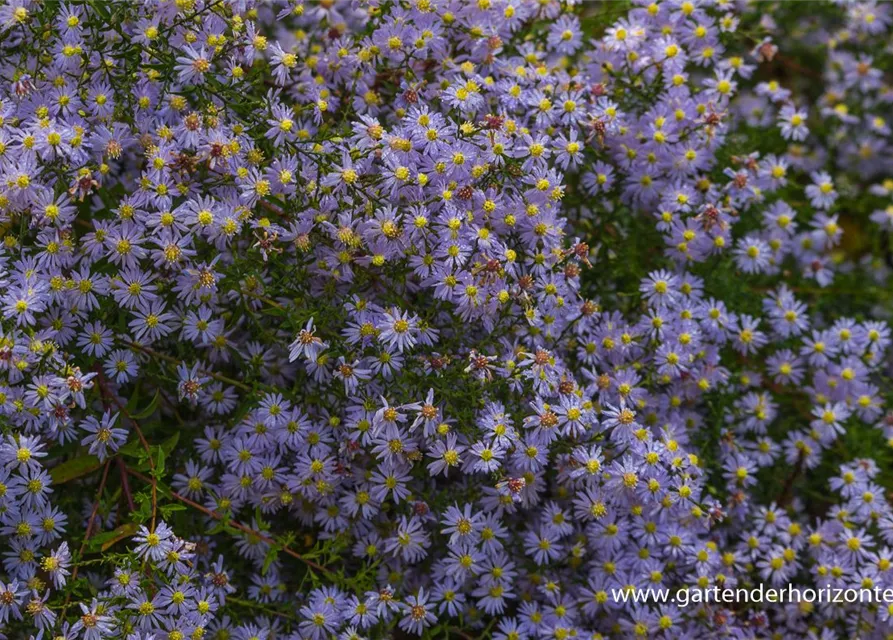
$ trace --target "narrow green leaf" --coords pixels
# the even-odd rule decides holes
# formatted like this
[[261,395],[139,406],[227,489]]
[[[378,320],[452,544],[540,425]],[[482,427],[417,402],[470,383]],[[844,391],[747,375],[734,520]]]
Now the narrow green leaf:
[[134,496],[135,500],[140,506],[131,513],[132,520],[138,523],[143,523],[149,520],[152,514],[152,506],[151,495],[147,492],[139,492]]
[[140,441],[137,437],[136,439],[130,441],[119,449],[119,453],[126,456],[136,458],[142,458],[145,454],[144,450]]
[[159,509],[164,519],[168,519],[174,512],[187,510],[184,505],[176,503],[171,504],[165,505],[160,506]]
[[163,477],[165,469],[165,464],[166,456],[163,448],[157,447],[155,462],[155,466],[153,472],[154,477],[158,479]]
[[101,549],[102,553],[106,551],[115,544],[123,539],[133,536],[138,531],[138,525],[135,523],[127,523],[118,527],[112,532],[113,536],[102,544]]
[[157,390],[155,394],[147,407],[137,413],[131,415],[131,418],[135,420],[143,420],[153,415],[157,410],[160,398],[160,392]]
[[50,470],[50,475],[54,484],[61,484],[88,474],[94,471],[100,467],[101,463],[98,457],[94,455],[78,456],[57,466]]
[[261,571],[261,575],[266,575],[269,569],[273,562],[277,559],[279,551],[276,546],[271,546],[266,555],[264,561]]
[[98,551],[104,543],[113,538],[115,534],[115,531],[97,533],[88,539],[85,549],[87,553]]
[[140,388],[141,385],[138,384],[129,398],[126,404],[126,409],[128,413],[132,413],[136,412],[141,399]]
[[180,431],[177,431],[170,437],[163,442],[160,446],[164,453],[169,456],[173,451],[177,444],[180,436]]

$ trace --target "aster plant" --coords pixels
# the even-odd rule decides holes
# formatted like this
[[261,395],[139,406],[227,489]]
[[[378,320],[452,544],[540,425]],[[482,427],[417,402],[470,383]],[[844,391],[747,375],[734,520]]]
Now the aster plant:
[[869,1],[799,3],[687,0],[586,3],[551,0],[71,0],[2,0],[0,14],[0,638],[75,640],[306,640],[417,637],[507,640],[593,638],[886,638],[893,634],[893,606],[882,603],[737,603],[621,602],[612,594],[650,588],[671,594],[716,587],[893,588],[893,427],[890,344],[893,193],[891,5]]

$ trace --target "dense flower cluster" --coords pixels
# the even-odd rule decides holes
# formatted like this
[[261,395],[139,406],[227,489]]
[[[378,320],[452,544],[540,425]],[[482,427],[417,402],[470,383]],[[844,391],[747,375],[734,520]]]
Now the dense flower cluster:
[[893,217],[889,5],[866,2],[755,4],[725,0],[640,0],[599,4],[551,0],[148,0],[137,2],[5,0],[0,8],[0,544],[0,633],[61,640],[311,640],[422,636],[516,640],[618,637],[889,637],[893,609],[879,604],[674,605],[614,602],[611,589],[809,585],[893,589],[893,469],[889,366],[891,271],[885,260]]

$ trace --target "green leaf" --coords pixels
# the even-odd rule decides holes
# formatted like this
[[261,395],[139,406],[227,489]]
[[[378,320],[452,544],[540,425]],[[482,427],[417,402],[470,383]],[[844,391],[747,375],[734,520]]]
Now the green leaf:
[[94,455],[78,456],[57,466],[50,470],[50,475],[54,484],[61,484],[88,474],[94,471],[100,467],[101,463],[98,457]]
[[147,407],[137,413],[131,415],[130,418],[134,420],[143,420],[153,415],[157,410],[160,399],[160,391],[157,391]]
[[139,459],[143,459],[145,456],[145,452],[139,439],[137,438],[130,441],[119,449],[119,453],[126,456]]
[[101,550],[104,551],[117,542],[126,537],[134,535],[138,529],[138,525],[134,523],[126,523],[111,531],[98,533],[89,538],[87,545],[87,550],[93,552]]
[[278,558],[279,549],[275,546],[271,546],[268,550],[266,555],[264,561],[261,571],[261,575],[265,576],[273,562]]
[[163,451],[169,456],[173,451],[177,444],[180,436],[180,431],[177,431],[170,437],[163,442],[160,446]]
[[155,464],[152,473],[156,479],[162,478],[164,474],[166,457],[164,449],[161,447],[153,447],[153,449],[157,449],[155,456]]
[[159,509],[164,519],[168,519],[175,512],[180,511],[184,511],[187,509],[184,505],[177,503],[173,503],[171,504],[159,506]]
[[138,531],[138,525],[135,523],[127,523],[118,527],[113,531],[111,533],[112,537],[103,543],[100,551],[105,552],[112,546],[123,539],[133,536]]
[[287,315],[287,311],[279,308],[268,306],[264,306],[260,311],[261,314],[277,317],[284,317]]
[[91,8],[105,21],[107,21],[110,15],[110,12],[107,7],[103,6],[106,3],[100,0],[101,1],[90,2]]
[[137,384],[137,385],[133,392],[130,396],[125,407],[128,413],[132,413],[136,412],[141,398],[140,389],[141,384]]
[[131,513],[131,517],[138,523],[143,523],[149,520],[152,516],[151,497],[148,493],[140,492],[135,495],[135,500],[139,503],[139,507]]

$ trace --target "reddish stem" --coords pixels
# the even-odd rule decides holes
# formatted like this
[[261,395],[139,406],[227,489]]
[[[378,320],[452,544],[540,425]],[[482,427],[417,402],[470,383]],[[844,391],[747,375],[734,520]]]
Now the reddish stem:
[[123,459],[119,458],[117,460],[119,467],[122,484],[122,490],[127,502],[130,513],[134,511],[135,507],[129,482],[128,475],[128,470],[126,464]]
[[97,372],[97,377],[100,393],[106,401],[110,400],[127,419],[131,422],[148,457],[149,466],[152,471],[151,490],[152,515],[151,520],[151,531],[154,531],[156,527],[157,509],[157,481],[154,476],[155,468],[155,464],[152,458],[149,444],[145,437],[139,424],[131,415],[127,409],[120,400],[117,395],[111,392],[107,385],[108,383],[101,368],[97,365],[94,370]]
[[[171,490],[172,497],[216,520],[225,521],[232,527],[249,535],[255,536],[261,540],[271,545],[280,547],[282,551],[294,558],[319,571],[330,574],[330,570],[302,556],[288,547],[276,542],[275,540],[247,526],[234,521],[228,520],[225,516]],[[131,469],[127,469],[127,473],[136,477],[145,482],[150,482],[150,478],[141,473]]]
[[[101,497],[105,487],[111,463],[111,458],[105,462],[103,473],[90,516],[89,516],[85,533],[77,555],[78,563],[82,557],[88,540],[92,533],[93,525],[95,521],[101,501]],[[72,583],[76,580],[80,564],[76,564],[72,571],[70,579]],[[69,591],[62,614],[63,619],[71,597],[71,592]]]

